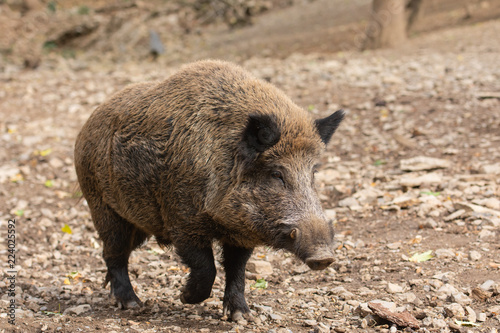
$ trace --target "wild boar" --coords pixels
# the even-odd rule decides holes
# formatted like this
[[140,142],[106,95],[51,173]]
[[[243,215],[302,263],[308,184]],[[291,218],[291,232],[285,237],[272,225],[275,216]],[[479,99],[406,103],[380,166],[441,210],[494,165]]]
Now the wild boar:
[[255,246],[264,245],[292,252],[312,269],[323,269],[334,261],[332,247],[334,234],[333,225],[325,218],[314,185],[314,174],[326,145],[344,117],[344,112],[340,110],[325,118],[313,121],[309,114],[291,101],[285,94],[269,83],[260,80],[236,65],[221,61],[200,61],[184,67],[177,73],[160,83],[146,83],[133,85],[116,94],[94,111],[77,137],[75,149],[75,166],[82,192],[87,201],[95,227],[103,243],[103,257],[108,269],[104,285],[111,282],[111,292],[120,307],[127,308],[142,304],[132,288],[128,273],[129,254],[153,235],[161,246],[173,245],[177,253],[191,271],[180,297],[183,303],[197,303],[209,298],[216,273],[212,246],[217,242],[222,248],[222,262],[225,270],[226,284],[223,302],[224,313],[236,321],[249,311],[244,295],[246,263]]

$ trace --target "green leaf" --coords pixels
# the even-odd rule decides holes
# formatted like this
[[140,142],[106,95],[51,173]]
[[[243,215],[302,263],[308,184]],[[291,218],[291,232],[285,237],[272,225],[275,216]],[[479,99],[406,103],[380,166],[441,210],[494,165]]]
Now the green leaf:
[[53,180],[46,180],[44,184],[47,188],[49,188],[53,187]]
[[479,327],[482,325],[473,322],[467,321],[463,321],[455,320],[455,323],[460,326],[475,327]]
[[41,312],[47,315],[58,315],[62,316],[62,314],[58,312],[44,311]]
[[73,279],[80,274],[78,271],[74,271],[76,272],[70,272],[67,276]]
[[409,258],[409,261],[418,263],[419,262],[424,262],[429,260],[434,257],[432,254],[432,250],[430,250],[420,254],[418,253],[413,254],[413,256]]
[[374,163],[375,166],[378,166],[383,165],[388,163],[384,160],[376,160]]
[[421,195],[428,195],[437,196],[441,195],[441,192],[424,191],[420,192]]
[[16,210],[15,215],[20,217],[24,215],[24,210],[22,209],[18,209],[20,210]]
[[266,289],[268,285],[268,282],[264,279],[257,279],[255,284],[252,285],[252,287],[262,289]]
[[71,227],[69,225],[65,224],[64,225],[61,229],[61,231],[66,233],[71,234],[73,233]]

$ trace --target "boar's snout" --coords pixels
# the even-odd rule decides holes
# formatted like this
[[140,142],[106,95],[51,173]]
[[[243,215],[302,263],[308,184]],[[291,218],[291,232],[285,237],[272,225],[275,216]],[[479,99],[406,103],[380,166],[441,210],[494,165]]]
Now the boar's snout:
[[328,256],[316,258],[310,258],[305,261],[308,266],[313,270],[322,270],[329,266],[334,261],[333,254]]
[[334,262],[334,257],[333,249],[334,243],[334,233],[332,224],[323,219],[312,219],[310,220],[302,221],[301,225],[290,232],[290,237],[294,242],[294,248],[293,252],[313,270],[320,270],[324,269]]

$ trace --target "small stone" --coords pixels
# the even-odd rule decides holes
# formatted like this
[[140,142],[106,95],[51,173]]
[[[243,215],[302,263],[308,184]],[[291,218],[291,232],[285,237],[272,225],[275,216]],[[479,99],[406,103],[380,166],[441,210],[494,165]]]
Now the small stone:
[[397,241],[397,242],[386,244],[387,248],[393,250],[401,248],[402,244],[401,241]]
[[368,303],[361,303],[354,311],[355,314],[359,314],[361,318],[362,317],[365,317],[373,312],[371,310],[368,306]]
[[19,169],[17,167],[6,165],[4,165],[0,167],[0,183],[2,183],[6,182],[11,178],[15,176],[19,173]]
[[348,291],[344,288],[346,287],[340,286],[339,286],[332,288],[330,291],[331,293],[335,295],[339,295],[344,293]]
[[461,330],[461,325],[459,325],[454,322],[449,322],[448,324],[449,328],[453,330],[454,331],[460,332]]
[[407,194],[404,194],[394,198],[392,202],[390,202],[390,205],[395,205],[404,208],[412,206],[414,206],[420,203],[419,199],[414,197]]
[[469,259],[475,261],[476,261],[480,260],[482,256],[478,251],[473,250],[469,252]]
[[408,303],[414,303],[416,304],[420,302],[415,294],[411,292],[408,292],[401,295],[402,299],[403,300]]
[[453,213],[443,218],[443,219],[445,222],[449,222],[451,221],[459,218],[467,212],[463,209],[459,209]]
[[[368,326],[368,320],[365,318],[361,321],[360,326],[362,329],[366,329]],[[337,330],[336,331],[337,333]]]
[[319,172],[316,176],[316,180],[321,183],[331,184],[335,184],[340,177],[340,172],[336,170],[332,169],[324,169]]
[[455,257],[455,252],[451,249],[438,249],[434,251],[437,258],[451,258]]
[[428,218],[426,219],[420,223],[419,227],[422,229],[426,229],[426,228],[430,229],[434,229],[438,227],[438,223],[433,219],[432,218]]
[[481,172],[488,174],[500,174],[500,163],[496,163],[496,164],[483,165],[481,169]]
[[269,313],[269,316],[272,320],[277,321],[279,321],[283,319],[283,317],[277,314],[275,314],[271,313],[270,315]]
[[402,160],[400,162],[400,166],[401,170],[406,171],[420,171],[431,170],[436,169],[447,168],[451,165],[451,161],[435,158],[422,156],[418,156],[413,158]]
[[481,322],[485,322],[487,317],[486,314],[487,313],[481,313],[483,312],[477,314],[477,321]]
[[402,293],[403,291],[403,287],[396,284],[390,283],[388,283],[387,287],[387,291],[390,293]]
[[463,305],[467,305],[472,303],[472,299],[465,295],[464,293],[459,292],[457,293],[452,293],[451,295],[451,299],[452,301]]
[[445,320],[438,318],[433,318],[432,321],[432,327],[437,328],[444,328],[448,326],[448,325]]
[[495,237],[496,235],[496,233],[486,229],[482,229],[479,233],[479,238],[482,239],[486,238]]
[[449,284],[444,284],[444,285],[440,287],[437,291],[437,293],[447,295],[445,296],[450,296],[454,293],[458,293],[458,290],[453,286]]
[[500,211],[500,200],[496,198],[489,198],[485,200],[484,200],[483,204],[487,207],[492,209]]
[[69,315],[73,314],[78,316],[79,315],[81,314],[92,310],[90,305],[88,304],[84,304],[77,306],[68,308],[62,313],[65,315]]
[[39,211],[43,214],[42,215],[51,220],[53,220],[54,219],[54,215],[50,209],[46,208],[43,208]]
[[500,315],[500,305],[495,305],[493,306],[492,306],[487,309],[492,315],[496,316]]
[[493,290],[495,283],[493,280],[487,280],[482,285],[481,283],[480,288],[485,291],[489,291]]
[[255,274],[259,274],[268,275],[273,273],[273,269],[271,263],[266,261],[260,260],[250,260],[247,262],[246,269],[250,272]]
[[381,191],[374,188],[367,188],[359,191],[354,194],[353,197],[361,204],[372,204],[376,203],[378,197],[382,197],[384,193]]
[[399,182],[402,186],[411,187],[418,187],[424,184],[441,184],[443,180],[441,175],[439,175],[435,173],[431,173],[416,177],[409,176],[401,178]]
[[58,158],[54,158],[56,157],[49,159],[49,165],[55,169],[62,168],[64,166],[64,162]]
[[394,302],[390,302],[381,300],[373,300],[368,303],[377,303],[381,305],[388,310],[392,312],[395,312],[396,310],[396,305]]
[[341,298],[345,300],[351,300],[357,297],[352,293],[348,291],[346,291],[340,295]]
[[353,197],[349,197],[339,201],[338,204],[339,207],[347,207],[352,210],[355,211],[361,210],[362,208],[357,200]]
[[453,318],[454,317],[458,319],[462,319],[465,315],[465,311],[463,307],[460,304],[456,303],[452,303],[444,307],[445,314],[449,317]]
[[268,314],[272,313],[272,307],[270,306],[258,305],[254,305],[254,308],[258,311],[262,313],[266,313]]
[[407,311],[399,312],[394,312],[389,310],[383,306],[379,303],[368,302],[369,308],[373,311],[375,315],[381,318],[388,320],[393,323],[399,326],[413,328],[418,329],[420,328],[420,324],[416,318],[411,314]]
[[470,322],[476,322],[477,318],[476,312],[469,306],[465,306],[466,316],[467,320]]
[[317,325],[317,321],[315,320],[304,320],[304,323],[308,326],[315,326]]
[[493,209],[474,204],[467,202],[457,202],[453,204],[456,209],[462,209],[469,212],[473,212],[483,214],[489,214],[495,216],[500,216],[500,211]]
[[336,211],[333,209],[325,209],[324,211],[325,215],[328,220],[335,220],[336,218]]

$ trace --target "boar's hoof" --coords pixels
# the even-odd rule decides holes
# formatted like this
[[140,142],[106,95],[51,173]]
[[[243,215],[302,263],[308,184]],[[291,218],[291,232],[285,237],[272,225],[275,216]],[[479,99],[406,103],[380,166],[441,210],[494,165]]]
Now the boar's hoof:
[[225,308],[223,313],[227,318],[229,320],[239,323],[243,323],[246,321],[253,321],[253,316],[249,313],[251,312],[244,312],[240,310],[230,311],[226,308]]
[[201,302],[210,297],[210,291],[209,289],[208,294],[206,292],[202,292],[202,291],[198,292],[195,290],[194,292],[188,288],[184,286],[181,290],[181,292],[180,299],[183,304],[196,304]]
[[320,270],[324,269],[330,265],[334,260],[333,258],[329,257],[325,258],[323,258],[317,259],[319,258],[314,258],[306,260],[306,264],[313,270]]
[[111,295],[112,299],[113,297],[119,309],[130,309],[139,308],[143,306],[143,302],[135,295],[133,295],[133,298],[129,299],[125,299],[119,298],[115,295]]

